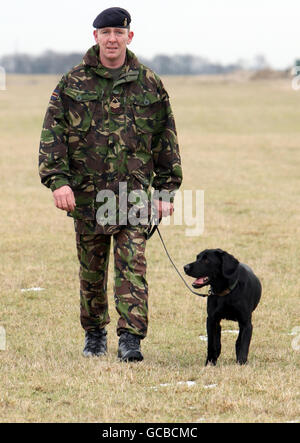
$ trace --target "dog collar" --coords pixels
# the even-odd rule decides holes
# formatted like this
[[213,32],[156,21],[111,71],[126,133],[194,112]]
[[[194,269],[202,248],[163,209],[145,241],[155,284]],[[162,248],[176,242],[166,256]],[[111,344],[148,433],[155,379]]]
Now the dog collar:
[[222,297],[229,294],[236,286],[238,282],[238,279],[228,288],[224,290],[220,293],[214,293],[212,286],[208,292],[208,296],[213,295],[220,297]]

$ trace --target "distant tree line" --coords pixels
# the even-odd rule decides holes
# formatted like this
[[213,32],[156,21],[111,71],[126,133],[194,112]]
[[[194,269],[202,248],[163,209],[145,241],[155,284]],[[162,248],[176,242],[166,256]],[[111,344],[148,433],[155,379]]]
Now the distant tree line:
[[0,64],[6,71],[6,73],[29,74],[61,74],[67,72],[72,67],[78,64],[82,59],[83,55],[79,53],[74,53],[66,54],[58,53],[49,50],[40,55],[36,56],[25,54],[16,54],[3,56],[0,60]]
[[240,69],[238,64],[223,65],[219,63],[212,63],[207,59],[199,56],[189,55],[177,55],[173,56],[163,55],[157,55],[150,59],[145,59],[140,56],[140,61],[151,68],[160,75],[192,75],[209,74],[228,73]]
[[[150,59],[139,57],[139,60],[154,70],[158,75],[189,75],[212,74],[228,73],[240,69],[250,68],[251,69],[263,69],[267,67],[267,63],[263,55],[259,55],[252,61],[252,65],[242,60],[233,64],[225,65],[218,63],[212,63],[207,59],[199,56],[189,55],[175,55],[171,56],[165,55],[157,55]],[[61,74],[66,72],[76,65],[81,62],[84,54],[78,53],[63,54],[49,50],[40,55],[36,56],[25,54],[15,54],[3,56],[0,60],[0,65],[4,68],[7,73],[30,74]]]

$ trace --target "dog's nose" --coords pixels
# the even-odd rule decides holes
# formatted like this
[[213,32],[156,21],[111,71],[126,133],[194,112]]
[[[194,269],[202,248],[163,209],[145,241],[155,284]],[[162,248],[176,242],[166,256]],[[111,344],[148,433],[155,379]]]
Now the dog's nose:
[[185,273],[189,272],[190,268],[190,265],[188,264],[184,266],[184,269]]

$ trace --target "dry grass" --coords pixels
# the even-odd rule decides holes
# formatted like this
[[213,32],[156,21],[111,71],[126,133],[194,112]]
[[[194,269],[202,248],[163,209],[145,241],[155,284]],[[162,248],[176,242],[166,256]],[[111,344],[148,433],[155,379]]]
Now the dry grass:
[[[43,115],[52,89],[58,80],[53,77],[8,76],[7,91],[0,91],[1,169],[1,253],[0,257],[1,291],[0,325],[6,328],[7,349],[0,352],[0,422],[281,422],[300,421],[299,390],[299,352],[291,347],[293,327],[300,325],[298,268],[300,260],[300,219],[297,201],[300,191],[299,165],[300,161],[299,93],[292,90],[289,80],[242,82],[193,78],[166,78],[165,82],[171,97],[178,127],[184,170],[184,189],[203,189],[205,193],[205,231],[202,237],[185,237],[185,226],[162,227],[162,233],[172,256],[179,267],[192,260],[199,251],[207,247],[219,247],[227,250],[254,269],[263,282],[263,298],[254,316],[254,330],[248,366],[236,366],[234,356],[235,333],[222,333],[222,353],[217,367],[203,367],[207,344],[198,337],[205,334],[206,301],[188,293],[168,262],[157,236],[150,240],[147,251],[150,292],[150,324],[148,337],[142,344],[145,360],[139,364],[121,364],[117,359],[116,314],[113,304],[111,277],[109,283],[110,296],[109,355],[102,359],[85,359],[81,357],[83,334],[79,322],[78,270],[72,221],[53,207],[50,192],[41,186],[37,173],[37,152]],[[223,330],[238,328],[234,322],[223,321]],[[21,292],[22,288],[43,287],[42,292]],[[194,385],[178,384],[183,381],[194,381]]]

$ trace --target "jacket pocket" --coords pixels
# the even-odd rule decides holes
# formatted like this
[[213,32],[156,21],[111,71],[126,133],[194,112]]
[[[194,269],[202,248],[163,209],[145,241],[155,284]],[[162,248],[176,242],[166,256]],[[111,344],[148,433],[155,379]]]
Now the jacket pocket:
[[90,128],[92,121],[93,116],[97,105],[98,95],[96,91],[83,91],[69,87],[64,89],[64,93],[67,97],[67,117],[70,125],[74,130],[82,132],[87,132]]
[[135,152],[138,151],[151,153],[152,138],[157,130],[161,112],[161,101],[159,95],[145,91],[145,93],[136,95],[131,98],[130,105],[130,121],[128,126],[129,128],[128,134],[132,134],[131,136],[134,141],[132,150]]
[[145,92],[147,93],[133,97],[131,106],[133,117],[134,123],[138,132],[142,133],[151,134],[156,130],[157,123],[159,122],[161,105],[160,101],[160,97],[154,94]]

